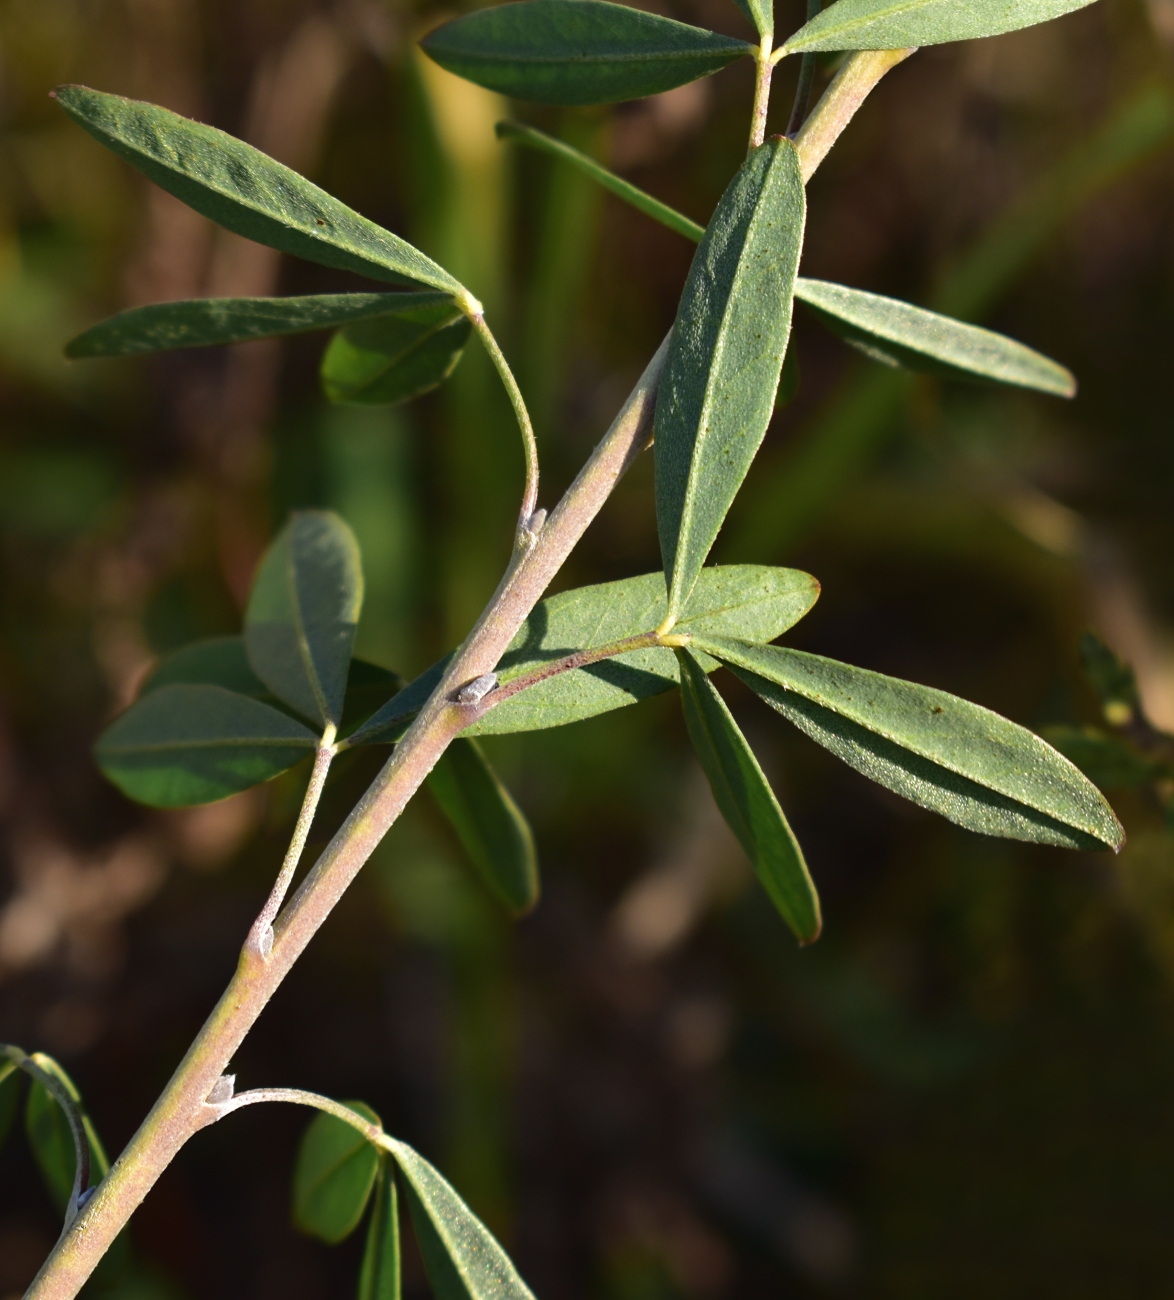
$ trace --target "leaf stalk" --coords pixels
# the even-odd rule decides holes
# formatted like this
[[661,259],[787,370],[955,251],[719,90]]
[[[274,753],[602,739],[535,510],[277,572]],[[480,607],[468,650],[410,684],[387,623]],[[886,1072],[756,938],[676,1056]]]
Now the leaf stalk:
[[771,33],[762,35],[756,57],[756,81],[748,152],[752,152],[764,142],[769,107],[770,89],[774,64],[771,58],[772,40]]

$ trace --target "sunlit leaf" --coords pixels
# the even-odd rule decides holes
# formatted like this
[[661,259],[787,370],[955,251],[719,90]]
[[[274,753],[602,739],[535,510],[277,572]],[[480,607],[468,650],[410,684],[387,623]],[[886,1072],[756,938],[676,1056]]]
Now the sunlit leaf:
[[67,344],[66,355],[74,358],[123,356],[183,348],[225,344],[329,329],[394,313],[443,309],[451,316],[456,310],[450,294],[425,292],[409,294],[367,293],[274,298],[241,298],[201,299],[160,303],[128,310],[90,328]]
[[332,340],[322,359],[321,376],[327,398],[334,402],[392,404],[418,397],[440,384],[455,369],[471,330],[470,320],[455,308],[451,299],[430,296],[431,302],[403,305],[400,310],[344,328]]
[[805,197],[797,152],[791,142],[778,136],[754,151],[724,193],[694,258],[673,329],[655,416],[655,461],[657,522],[669,591],[669,617],[678,617],[766,432],[773,409],[790,330],[794,281],[803,242]]
[[359,550],[352,531],[340,517],[328,511],[297,511],[273,542],[259,565],[245,615],[245,639],[251,667],[279,698],[303,715],[322,724],[341,722],[349,664],[363,595],[363,583]]
[[95,757],[102,772],[130,798],[157,807],[189,806],[214,801],[264,782],[313,753],[316,735],[296,719],[260,701],[211,685],[166,685],[150,691],[126,711],[102,735],[95,746]]
[[725,704],[696,658],[687,650],[680,650],[682,706],[689,734],[723,816],[744,849],[769,896],[802,945],[819,937],[822,922],[818,895],[809,874],[802,850],[757,760]]
[[382,1162],[375,1188],[374,1203],[365,1246],[357,1295],[359,1300],[401,1300],[401,1260],[397,1185],[393,1171]]
[[255,241],[322,264],[386,281],[417,283],[458,296],[465,292],[459,282],[409,243],[358,214],[292,170],[230,135],[153,105],[73,85],[59,87],[54,94],[65,110],[100,142],[192,208],[226,228]]
[[836,0],[791,37],[785,44],[786,53],[919,47],[954,41],[987,37],[1035,25],[1088,6],[1094,0]]
[[396,1142],[393,1154],[404,1178],[406,1198],[425,1267],[435,1300],[535,1300],[500,1245],[439,1172],[405,1143]]
[[[293,1179],[292,1215],[295,1226],[303,1232],[331,1243],[343,1240],[358,1226],[374,1185],[380,1162],[379,1151],[357,1129],[333,1116],[323,1113],[316,1116],[303,1136],[298,1152]],[[364,1103],[351,1101],[344,1104],[378,1126],[380,1118]]]
[[760,646],[710,637],[698,637],[697,648],[720,658],[770,705],[814,739],[869,778],[967,828],[983,833],[1073,848],[1121,847],[1125,835],[1105,798],[1067,759],[1030,731],[986,709],[941,691],[784,647]]
[[953,378],[974,379],[1019,386],[1063,397],[1073,397],[1077,384],[1070,371],[1034,350],[1003,335],[935,313],[898,300],[823,281],[798,278],[794,295],[813,309],[830,328],[870,356],[886,364],[927,371]]
[[[41,1082],[31,1078],[25,1111],[26,1132],[45,1185],[58,1211],[63,1213],[70,1199],[76,1172],[76,1149],[70,1124],[60,1105]],[[36,1053],[31,1057],[35,1063],[56,1078],[81,1112],[90,1149],[91,1185],[103,1178],[110,1167],[101,1143],[82,1107],[80,1095],[73,1081],[58,1063],[44,1054]]]
[[428,785],[488,888],[515,916],[530,910],[537,901],[539,889],[538,863],[532,833],[526,819],[474,740],[459,738],[450,745],[428,777]]
[[565,105],[605,104],[656,94],[711,74],[756,48],[744,42],[605,0],[528,0],[481,9],[439,27],[420,43],[427,54],[447,70],[484,87],[515,98]]

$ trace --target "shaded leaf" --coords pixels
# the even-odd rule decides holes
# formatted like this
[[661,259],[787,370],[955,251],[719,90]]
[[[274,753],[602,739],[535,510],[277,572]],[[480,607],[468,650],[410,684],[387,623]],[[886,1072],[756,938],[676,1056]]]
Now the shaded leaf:
[[401,1300],[401,1259],[397,1186],[393,1171],[381,1160],[375,1191],[374,1205],[368,1229],[358,1288],[358,1300]]
[[232,136],[153,105],[72,85],[59,87],[54,94],[66,112],[100,142],[198,212],[239,235],[309,260],[386,281],[417,283],[460,297],[465,293],[459,282],[410,244],[357,213],[292,170]]
[[1110,806],[1092,783],[1070,762],[1033,733],[984,708],[947,693],[795,650],[700,636],[696,647],[720,658],[764,700],[818,742],[871,779],[969,829],[983,833],[1075,848],[1121,847],[1125,836]]
[[473,740],[458,738],[450,745],[427,778],[429,788],[453,826],[463,846],[490,891],[516,916],[528,911],[537,903],[539,888],[538,863],[532,834],[527,820],[489,764],[480,747]]
[[[45,1185],[58,1211],[63,1213],[70,1200],[76,1171],[76,1149],[70,1124],[62,1108],[44,1085],[35,1079],[31,1079],[25,1110],[26,1132]],[[34,1053],[31,1060],[56,1077],[81,1111],[90,1149],[92,1186],[108,1173],[109,1165],[103,1147],[81,1105],[80,1095],[74,1083],[58,1063],[44,1054]]]
[[496,1240],[437,1170],[403,1142],[394,1143],[394,1155],[405,1181],[405,1195],[435,1300],[533,1300],[533,1296]]
[[140,698],[163,686],[183,684],[192,685],[213,685],[256,699],[277,701],[272,692],[254,673],[249,663],[244,639],[238,635],[203,639],[183,647],[164,657],[152,671],[140,689]]
[[[306,1131],[299,1147],[293,1178],[292,1218],[295,1226],[305,1233],[333,1244],[345,1239],[359,1224],[371,1193],[380,1165],[380,1152],[354,1127],[328,1114],[322,1113],[315,1117]],[[379,1117],[365,1103],[350,1101],[346,1105],[372,1123],[380,1125]]]
[[1090,5],[1094,0],[837,0],[795,33],[783,46],[786,52],[898,49],[992,36],[1045,22]]
[[364,722],[403,687],[402,679],[395,673],[364,660],[352,659],[348,673],[342,720],[342,729],[354,728]]
[[317,736],[296,719],[264,703],[213,685],[166,685],[150,691],[123,714],[102,734],[95,747],[95,757],[102,772],[130,798],[156,807],[179,807],[215,801],[272,778],[314,752]]
[[975,379],[1020,386],[1063,397],[1073,397],[1077,382],[1068,370],[1034,350],[1003,335],[935,313],[898,300],[823,281],[798,278],[794,295],[813,309],[829,328],[881,363],[917,370],[927,370],[950,378]]
[[200,299],[160,303],[127,310],[90,328],[67,344],[66,355],[74,358],[123,356],[183,348],[224,344],[324,330],[393,313],[397,314],[442,309],[451,314],[456,310],[449,294],[423,292],[410,294],[366,293],[274,298],[238,298]]
[[656,94],[711,74],[756,48],[744,42],[605,0],[527,0],[484,8],[437,28],[420,42],[426,53],[446,70],[484,87],[515,98],[565,105],[605,104]]
[[799,844],[757,760],[725,704],[696,658],[687,650],[680,650],[682,706],[689,735],[707,776],[720,811],[744,849],[766,891],[802,945],[815,941],[822,926],[818,896]]
[[656,407],[654,448],[658,531],[669,587],[668,617],[678,617],[765,434],[772,413],[790,331],[793,288],[803,241],[805,197],[797,152],[791,142],[779,136],[755,150],[724,193],[693,260],[672,334]]
[[1123,738],[1090,727],[1053,726],[1043,729],[1043,737],[1101,789],[1135,787],[1174,775],[1170,765],[1146,756],[1137,750]]
[[1124,726],[1142,715],[1142,706],[1134,670],[1120,659],[1112,649],[1092,632],[1085,632],[1081,639],[1079,650],[1082,667],[1101,703],[1106,721],[1115,726]]
[[735,0],[738,6],[746,15],[755,27],[760,36],[773,35],[774,27],[773,0]]
[[245,640],[251,667],[279,698],[303,715],[322,724],[340,724],[354,638],[363,596],[363,582],[358,545],[349,527],[339,516],[327,511],[297,511],[271,544],[256,573],[245,616]]
[[359,728],[348,739],[348,744],[392,743],[400,738],[415,715],[431,695],[441,680],[452,655],[447,655],[406,686],[383,705]]
[[18,1108],[21,1076],[15,1065],[11,1062],[0,1060],[0,1146],[2,1146],[10,1131]]
[[459,360],[472,328],[469,320],[454,305],[451,299],[439,297],[430,302],[407,306],[393,314],[387,314],[345,328],[334,336],[322,359],[321,376],[327,398],[334,402],[389,404],[410,400],[436,387],[452,372]]

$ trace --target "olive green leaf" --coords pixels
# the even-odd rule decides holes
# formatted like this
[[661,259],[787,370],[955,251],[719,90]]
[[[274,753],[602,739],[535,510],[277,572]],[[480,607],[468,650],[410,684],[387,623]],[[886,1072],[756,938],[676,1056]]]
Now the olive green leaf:
[[819,743],[871,779],[958,824],[982,833],[1074,848],[1120,848],[1125,836],[1108,802],[1071,762],[1030,731],[984,708],[946,693],[797,650],[698,636],[694,647],[721,659],[764,700]]
[[794,283],[803,241],[806,202],[797,152],[790,141],[778,136],[753,151],[722,197],[692,263],[673,330],[656,408],[654,449],[658,530],[669,588],[668,618],[679,618],[708,553],[765,434],[772,413],[790,331]]
[[349,664],[363,596],[363,582],[358,545],[348,525],[331,511],[296,511],[266,552],[256,573],[245,616],[245,639],[251,667],[280,699],[305,717],[322,724],[341,722]]
[[434,691],[442,678],[451,656],[447,655],[409,683],[382,706],[347,739],[347,745],[392,743],[400,738],[406,730],[410,719],[418,712]]
[[250,698],[276,702],[276,697],[251,669],[243,636],[222,636],[194,642],[169,654],[158,663],[140,688],[140,698],[161,687],[171,685],[215,685]]
[[405,1180],[405,1194],[428,1279],[436,1300],[534,1300],[533,1294],[522,1280],[505,1252],[440,1173],[411,1148],[401,1142],[394,1142],[394,1157]]
[[1030,348],[1004,336],[894,299],[820,280],[801,279],[796,282],[795,296],[809,306],[831,329],[871,357],[886,364],[933,372],[950,378],[975,379],[1024,387],[1062,397],[1073,397],[1077,381],[1067,369]]
[[94,750],[97,763],[107,778],[132,799],[156,807],[183,807],[215,801],[273,778],[312,753],[318,741],[314,733],[296,719],[260,701],[216,686],[175,684],[152,689],[126,711],[100,736]]
[[[380,1164],[380,1152],[354,1127],[328,1114],[323,1113],[316,1116],[304,1134],[297,1154],[292,1187],[292,1215],[295,1226],[305,1233],[333,1244],[345,1239],[359,1224],[374,1185]],[[379,1117],[365,1104],[355,1101],[344,1103],[373,1124],[380,1125]]]
[[524,815],[492,769],[479,746],[472,740],[458,738],[449,747],[428,776],[428,785],[487,887],[516,916],[531,910],[538,900],[539,885],[538,864],[532,833]]
[[386,281],[417,283],[463,298],[465,291],[455,278],[404,240],[358,214],[292,170],[232,136],[159,107],[70,84],[53,92],[65,111],[101,143],[198,212],[239,235],[312,261]]
[[[25,1111],[26,1132],[45,1185],[59,1211],[64,1213],[72,1195],[76,1171],[77,1151],[69,1121],[63,1109],[43,1083],[33,1079],[30,1084]],[[34,1053],[31,1058],[34,1063],[57,1079],[78,1108],[90,1150],[90,1183],[96,1183],[108,1173],[109,1163],[101,1143],[82,1105],[78,1089],[65,1071],[55,1060],[41,1053]]]
[[712,74],[743,55],[756,53],[754,45],[605,0],[527,0],[481,9],[437,28],[420,43],[427,54],[448,71],[489,89],[516,98],[565,105],[605,104],[656,94]]
[[783,47],[786,53],[919,47],[955,41],[987,37],[1032,26],[1086,7],[1094,0],[837,0],[796,32]]
[[681,697],[687,729],[722,814],[743,847],[767,893],[802,945],[817,939],[822,926],[819,901],[800,846],[758,762],[724,702],[696,658],[687,649],[676,652],[681,668]]
[[321,376],[326,397],[333,402],[388,404],[410,400],[438,386],[455,369],[472,328],[469,321],[447,297],[428,295],[430,302],[405,303],[396,311],[349,326],[334,336],[322,359]]
[[746,15],[754,25],[760,36],[773,35],[774,27],[773,0],[736,0],[737,5]]
[[67,344],[66,355],[75,358],[124,356],[183,348],[219,345],[328,329],[383,316],[443,308],[450,316],[456,311],[450,294],[424,292],[407,294],[372,293],[304,296],[300,297],[199,299],[161,303],[127,310],[90,328]]
[[394,1174],[382,1157],[375,1187],[374,1204],[365,1246],[358,1288],[358,1300],[401,1300],[401,1260],[397,1187]]

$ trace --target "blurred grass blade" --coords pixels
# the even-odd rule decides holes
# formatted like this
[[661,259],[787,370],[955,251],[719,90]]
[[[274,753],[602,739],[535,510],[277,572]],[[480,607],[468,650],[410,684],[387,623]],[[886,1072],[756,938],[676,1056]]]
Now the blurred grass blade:
[[714,73],[741,56],[754,53],[753,45],[606,0],[526,0],[482,9],[437,28],[420,42],[427,55],[450,72],[509,97],[562,105],[595,105],[634,99],[663,92]]
[[[292,1221],[300,1231],[330,1243],[342,1241],[358,1226],[373,1188],[380,1164],[380,1151],[352,1126],[330,1115],[323,1113],[316,1116],[304,1134],[298,1151],[293,1178],[292,1199]],[[382,1122],[372,1109],[361,1102],[349,1101],[344,1104],[377,1126]]]
[[570,163],[610,191],[642,212],[695,242],[699,242],[704,234],[704,228],[617,175],[592,158],[566,143],[532,127],[510,121],[503,121],[496,124],[496,131],[499,138],[512,140]]
[[738,6],[754,25],[760,36],[773,35],[774,27],[773,0],[735,0]]
[[70,84],[53,92],[65,111],[100,142],[198,212],[237,234],[311,261],[387,281],[417,283],[460,297],[466,292],[456,279],[404,240],[358,214],[292,170],[232,136],[156,106]]
[[[25,1108],[26,1132],[43,1180],[58,1211],[64,1214],[70,1202],[75,1180],[77,1151],[71,1126],[63,1109],[43,1083],[32,1078]],[[40,1053],[33,1053],[30,1060],[58,1081],[77,1107],[90,1149],[90,1185],[101,1180],[109,1170],[109,1163],[101,1143],[82,1105],[79,1091],[65,1070],[52,1058]]]
[[199,299],[160,303],[128,310],[90,328],[67,344],[66,355],[73,358],[114,357],[185,348],[226,344],[335,328],[355,321],[440,307],[452,315],[455,311],[450,294],[422,292],[409,294],[376,293],[321,295],[281,298],[237,298]]
[[375,1190],[374,1204],[365,1246],[356,1300],[402,1300],[401,1260],[397,1185],[394,1173],[381,1159]]
[[1019,386],[1062,397],[1073,397],[1077,382],[1067,369],[1032,349],[1005,336],[891,298],[824,281],[799,278],[796,282],[795,296],[809,306],[829,328],[881,363],[917,370],[926,370],[949,378],[974,379]]
[[764,888],[801,944],[809,944],[818,937],[822,926],[819,900],[801,849],[753,753],[720,695],[710,682],[703,667],[688,650],[679,650],[682,706],[691,741],[709,781],[716,803],[750,860]]
[[796,32],[784,45],[786,53],[905,48],[987,37],[1039,24],[1088,6],[1094,0],[837,0]]
[[322,359],[321,376],[326,397],[331,401],[389,405],[415,398],[438,386],[456,367],[471,330],[471,324],[448,297],[428,295],[429,301],[403,304],[399,310],[346,327],[334,336]]
[[697,647],[723,661],[763,699],[819,743],[871,779],[964,827],[982,833],[1072,848],[1120,848],[1125,836],[1108,802],[1074,765],[1030,731],[984,708],[947,693],[814,655],[778,646],[755,646],[719,638],[699,637]]
[[516,916],[532,910],[538,899],[539,887],[538,863],[532,833],[526,819],[474,740],[458,738],[451,744],[427,778],[428,785],[487,887]]
[[295,511],[264,556],[256,574],[245,615],[245,640],[252,669],[280,698],[305,717],[322,724],[341,722],[349,666],[363,595],[361,560],[353,533],[340,517],[329,511]]
[[802,247],[805,218],[805,194],[797,151],[789,140],[777,136],[753,152],[723,195],[694,258],[675,322],[656,407],[654,444],[657,522],[669,593],[668,619],[678,617],[766,432],[772,412],[790,332],[794,283]]
[[128,709],[104,732],[95,745],[95,758],[103,774],[132,799],[155,807],[183,807],[215,801],[268,780],[310,755],[316,747],[316,735],[293,717],[266,704],[212,685],[176,685],[155,688]]
[[428,1278],[435,1300],[535,1300],[532,1294],[499,1244],[437,1170],[404,1143],[396,1142],[394,1154],[405,1181],[406,1198]]

